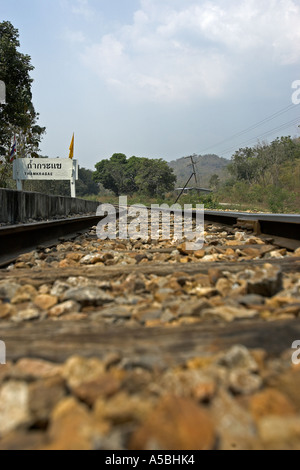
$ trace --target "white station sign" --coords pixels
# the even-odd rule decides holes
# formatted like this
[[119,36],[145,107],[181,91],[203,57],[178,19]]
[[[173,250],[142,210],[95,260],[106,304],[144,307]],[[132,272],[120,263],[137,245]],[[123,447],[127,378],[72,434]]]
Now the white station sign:
[[66,159],[52,159],[48,158],[43,159],[21,158],[19,159],[15,159],[13,163],[13,178],[16,180],[70,180],[73,175],[73,170],[75,170],[75,178],[78,179],[78,166],[76,160]]
[[65,159],[58,158],[54,159],[48,158],[16,158],[13,163],[13,179],[17,181],[18,189],[21,189],[22,185],[21,181],[30,180],[49,180],[56,181],[69,180],[71,183],[71,193],[72,197],[75,197],[75,181],[78,180],[78,164],[77,160]]

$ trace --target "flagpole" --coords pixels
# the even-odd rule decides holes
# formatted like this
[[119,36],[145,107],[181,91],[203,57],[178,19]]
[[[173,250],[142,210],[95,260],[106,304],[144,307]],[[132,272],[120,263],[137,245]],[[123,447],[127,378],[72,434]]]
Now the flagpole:
[[70,183],[71,196],[72,198],[76,198],[76,163],[74,160],[75,139],[75,134],[73,131],[72,141],[71,141],[69,158],[72,159],[72,175]]

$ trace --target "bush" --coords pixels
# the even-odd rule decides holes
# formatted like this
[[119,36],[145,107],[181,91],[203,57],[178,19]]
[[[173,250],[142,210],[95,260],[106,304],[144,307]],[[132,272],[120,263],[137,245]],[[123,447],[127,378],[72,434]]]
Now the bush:
[[283,188],[279,188],[274,186],[269,186],[267,189],[267,198],[268,206],[272,213],[284,213],[286,208],[295,201],[295,197],[294,193],[290,193],[290,192]]
[[186,204],[193,204],[191,205],[195,206],[198,204],[203,204],[206,210],[207,209],[219,209],[220,207],[216,197],[214,194],[200,195],[196,192],[186,195],[182,196],[178,202],[179,203],[183,205]]

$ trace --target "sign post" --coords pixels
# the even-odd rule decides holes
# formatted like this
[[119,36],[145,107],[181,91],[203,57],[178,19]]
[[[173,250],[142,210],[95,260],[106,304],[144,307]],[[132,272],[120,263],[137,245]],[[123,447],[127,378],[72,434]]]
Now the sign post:
[[22,192],[23,188],[23,181],[28,180],[32,181],[35,180],[47,180],[55,181],[70,180],[71,195],[72,199],[76,197],[76,180],[78,180],[78,161],[76,160],[55,158],[57,159],[43,158],[22,158],[18,159],[15,159],[13,163],[13,178],[17,183],[17,189]]
[[71,197],[74,198],[76,198],[76,179],[78,179],[78,169],[77,162],[76,160],[72,160],[72,176],[70,182]]

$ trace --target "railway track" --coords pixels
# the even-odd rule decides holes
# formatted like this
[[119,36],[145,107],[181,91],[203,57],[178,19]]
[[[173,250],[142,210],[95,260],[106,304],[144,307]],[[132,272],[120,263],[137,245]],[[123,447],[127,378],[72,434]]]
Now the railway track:
[[58,220],[24,224],[20,225],[12,225],[0,227],[0,239],[1,243],[0,260],[0,267],[4,267],[13,262],[22,254],[35,249],[37,247],[48,247],[59,243],[60,238],[73,238],[80,232],[87,230],[99,221],[99,218],[95,216],[81,216],[81,217]]
[[[100,216],[81,216],[58,220],[6,226],[0,228],[0,239],[2,248],[0,252],[0,267],[4,267],[16,260],[18,256],[39,247],[43,248],[55,245],[62,239],[71,239],[79,233],[83,232],[99,222]],[[205,211],[205,222],[211,222],[253,230],[256,233],[266,237],[273,236],[272,242],[278,246],[294,250],[300,246],[300,216],[294,215],[249,214],[238,212]],[[117,206],[117,216],[119,215]],[[195,211],[193,214],[195,218]]]
[[[239,449],[299,448],[300,404],[297,389],[300,384],[300,370],[292,362],[292,343],[300,338],[300,236],[298,216],[252,215],[237,213],[206,211],[205,216],[205,244],[202,250],[188,251],[184,241],[150,240],[97,240],[95,226],[99,218],[84,218],[0,229],[1,245],[7,247],[0,259],[1,266],[11,265],[0,271],[0,340],[5,341],[8,364],[0,367],[0,448],[52,449],[56,448],[139,449],[187,449],[198,448]],[[176,431],[176,426],[185,429],[181,433]]]

